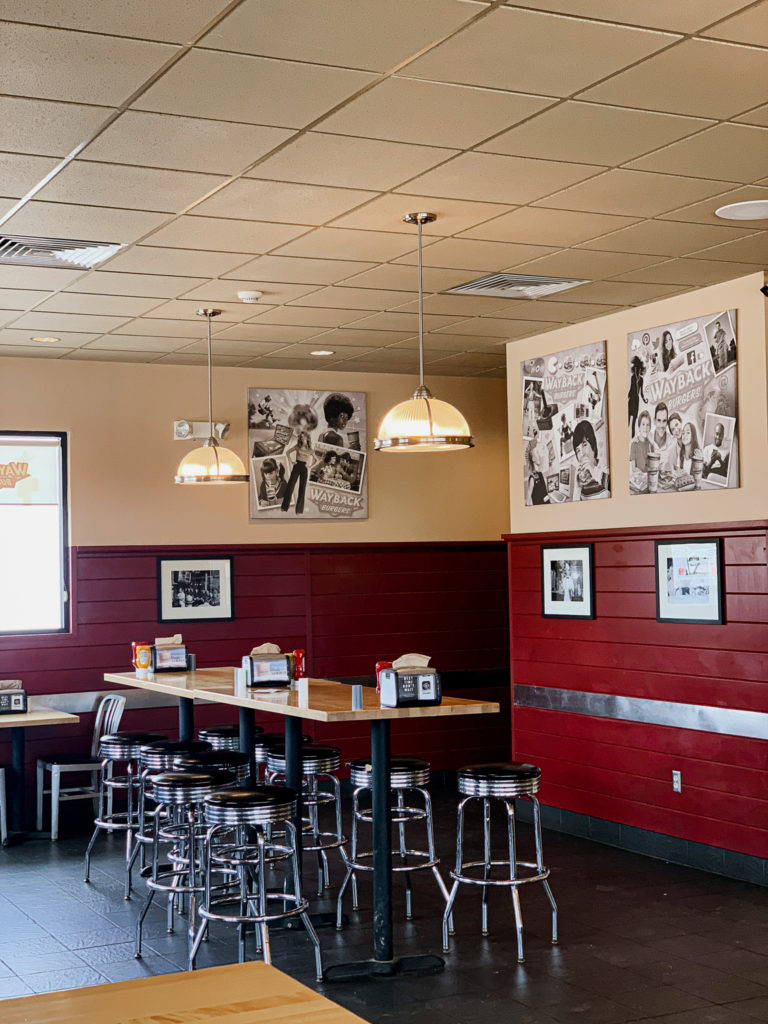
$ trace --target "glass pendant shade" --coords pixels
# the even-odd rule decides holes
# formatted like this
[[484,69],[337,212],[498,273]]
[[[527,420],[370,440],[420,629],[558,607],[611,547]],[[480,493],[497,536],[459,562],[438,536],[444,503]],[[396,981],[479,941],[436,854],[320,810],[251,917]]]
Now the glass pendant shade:
[[407,214],[403,219],[406,223],[418,225],[418,309],[419,331],[419,386],[411,399],[398,403],[382,419],[374,445],[375,450],[387,452],[441,452],[462,450],[475,446],[467,421],[460,411],[449,403],[434,398],[424,383],[423,314],[422,257],[422,226],[436,220],[436,214],[422,212]]
[[237,454],[224,446],[206,444],[187,453],[180,463],[175,478],[175,483],[180,484],[196,483],[217,484],[249,482],[243,462]]

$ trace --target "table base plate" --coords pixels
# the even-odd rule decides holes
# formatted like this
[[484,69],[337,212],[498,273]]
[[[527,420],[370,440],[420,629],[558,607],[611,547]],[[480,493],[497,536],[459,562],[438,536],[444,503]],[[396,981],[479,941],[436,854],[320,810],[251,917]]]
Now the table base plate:
[[[336,927],[337,920],[335,912],[310,912],[309,917],[312,925],[316,928]],[[291,917],[269,923],[270,930],[274,929],[279,930],[302,930],[304,926],[300,919],[296,917]],[[349,919],[347,915],[343,915],[342,924],[349,925]]]
[[441,973],[445,967],[444,958],[431,954],[397,958],[391,961],[377,961],[372,959],[329,966],[324,973],[324,981],[331,983],[337,982],[386,979],[404,975],[423,976]]

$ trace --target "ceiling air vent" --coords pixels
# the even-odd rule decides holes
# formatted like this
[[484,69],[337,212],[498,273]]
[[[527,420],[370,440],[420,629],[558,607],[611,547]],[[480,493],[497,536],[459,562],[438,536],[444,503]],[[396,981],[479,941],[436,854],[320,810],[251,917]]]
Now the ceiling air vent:
[[583,279],[574,279],[558,277],[534,276],[519,274],[497,273],[487,275],[466,283],[447,289],[445,293],[486,296],[513,299],[536,299],[590,282]]
[[24,236],[0,234],[0,264],[19,266],[57,268],[70,267],[90,268],[116,253],[123,247],[123,243],[113,243],[67,239]]

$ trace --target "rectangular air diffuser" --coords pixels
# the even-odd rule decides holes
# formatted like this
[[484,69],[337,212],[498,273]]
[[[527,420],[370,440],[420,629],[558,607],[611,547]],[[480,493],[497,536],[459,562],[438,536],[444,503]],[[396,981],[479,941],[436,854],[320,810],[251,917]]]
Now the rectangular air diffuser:
[[588,280],[557,277],[535,276],[520,274],[497,273],[487,275],[446,290],[446,294],[456,294],[485,296],[514,299],[533,299],[540,298],[590,282]]
[[11,235],[0,234],[0,265],[57,268],[78,268],[89,269],[116,253],[123,247],[123,243],[114,243],[68,239]]

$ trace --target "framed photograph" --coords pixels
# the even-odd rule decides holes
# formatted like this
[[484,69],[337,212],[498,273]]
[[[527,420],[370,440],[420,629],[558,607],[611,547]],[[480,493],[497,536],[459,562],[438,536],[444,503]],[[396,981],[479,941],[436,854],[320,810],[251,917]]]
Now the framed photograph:
[[212,559],[196,558],[169,559],[161,557],[157,558],[158,622],[233,620],[234,616],[232,557]]
[[656,621],[701,624],[724,624],[723,580],[722,575],[722,547],[720,539],[710,539],[683,541],[655,541],[656,592]]
[[562,545],[542,546],[541,553],[542,617],[590,619],[595,619],[593,544],[588,544]]

